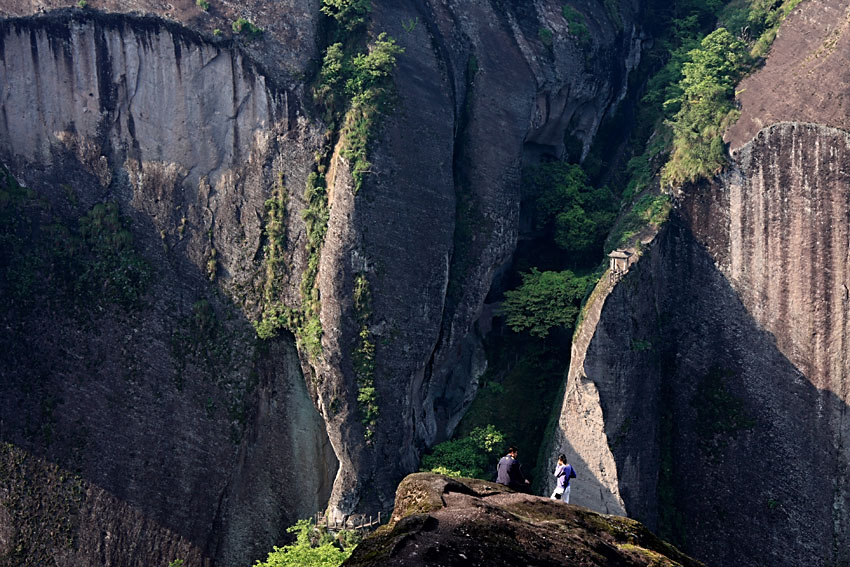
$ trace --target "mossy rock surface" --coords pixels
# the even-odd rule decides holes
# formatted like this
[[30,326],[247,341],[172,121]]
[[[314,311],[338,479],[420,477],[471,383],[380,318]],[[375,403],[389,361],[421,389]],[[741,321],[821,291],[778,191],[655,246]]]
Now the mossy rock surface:
[[639,522],[622,517],[599,514],[578,506],[565,504],[543,497],[517,493],[500,485],[480,480],[450,478],[430,473],[418,473],[406,477],[398,487],[392,520],[359,545],[344,565],[348,567],[429,566],[472,566],[505,567],[519,565],[532,565],[542,567],[570,565],[597,566],[673,566],[696,567],[703,565],[655,536]]

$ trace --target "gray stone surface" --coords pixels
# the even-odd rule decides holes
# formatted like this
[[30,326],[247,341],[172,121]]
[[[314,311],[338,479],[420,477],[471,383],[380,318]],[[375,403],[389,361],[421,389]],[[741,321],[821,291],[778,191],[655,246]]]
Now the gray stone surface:
[[601,299],[598,317],[588,317],[579,333],[554,451],[565,448],[580,457],[606,455],[605,461],[579,460],[590,482],[575,482],[574,500],[603,511],[611,500],[697,557],[713,565],[778,565],[839,564],[847,560],[848,539],[847,430],[847,300],[848,188],[850,182],[844,169],[850,138],[844,131],[808,124],[783,123],[767,128],[739,151],[733,167],[716,183],[690,187],[681,197],[671,222],[619,284]]
[[[270,548],[286,524],[328,505],[336,518],[389,509],[397,482],[416,467],[422,450],[448,437],[469,405],[486,364],[480,344],[493,310],[483,305],[494,278],[514,253],[519,221],[519,179],[523,161],[563,153],[565,136],[573,135],[587,148],[601,120],[624,94],[628,72],[639,60],[641,37],[634,24],[638,2],[620,2],[621,27],[609,19],[601,5],[582,6],[592,38],[582,46],[570,35],[559,2],[376,2],[369,26],[370,37],[387,30],[406,49],[393,76],[398,96],[370,148],[371,173],[356,196],[346,160],[334,153],[330,176],[331,219],[319,269],[323,355],[315,360],[298,352],[305,390],[293,387],[292,337],[259,348],[251,332],[262,292],[264,203],[281,173],[287,190],[285,275],[279,297],[288,307],[299,308],[301,276],[306,265],[303,189],[327,131],[308,103],[309,82],[321,55],[316,2],[215,2],[208,19],[190,2],[92,0],[90,10],[68,9],[32,18],[26,16],[72,3],[14,0],[0,11],[7,19],[0,24],[0,158],[18,178],[53,202],[58,215],[73,216],[63,185],[68,185],[83,209],[103,200],[115,201],[132,220],[134,237],[157,272],[148,307],[134,322],[117,313],[97,317],[94,330],[78,333],[72,321],[60,321],[44,341],[53,349],[45,360],[82,357],[60,372],[44,366],[45,392],[75,390],[62,398],[62,420],[81,419],[95,439],[80,456],[89,481],[102,483],[121,506],[143,504],[140,514],[190,542],[192,556],[233,566]],[[373,439],[365,442],[352,363],[359,327],[353,316],[352,285],[357,273],[366,273],[374,300],[368,325],[376,344],[375,382],[381,415]],[[202,360],[178,361],[171,344],[175,329],[192,317],[192,305],[205,298],[225,325],[230,364],[206,368]],[[247,418],[234,432],[224,410],[208,424],[204,409],[210,399],[220,409],[235,391],[246,396]],[[141,402],[111,407],[124,391],[108,378],[132,359]],[[233,38],[224,24],[243,15],[267,30],[260,41]],[[120,558],[132,520],[120,515],[110,553]],[[97,380],[80,389],[73,380],[86,374],[84,360],[98,360]],[[3,415],[11,414],[19,399],[35,408],[36,398],[13,389]],[[183,372],[193,406],[174,385]],[[46,310],[27,324],[30,333],[52,315]],[[81,351],[63,355],[69,334]],[[541,42],[540,27],[552,30],[552,45]],[[30,343],[13,346],[25,362]],[[212,26],[224,27],[222,38],[211,37]],[[54,456],[32,441],[27,447]],[[27,426],[16,420],[16,436]]]

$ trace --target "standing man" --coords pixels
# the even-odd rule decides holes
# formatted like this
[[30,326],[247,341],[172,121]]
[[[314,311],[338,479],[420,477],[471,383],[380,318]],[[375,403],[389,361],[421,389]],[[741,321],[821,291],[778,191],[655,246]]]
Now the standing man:
[[521,466],[517,459],[517,451],[516,447],[510,446],[506,455],[500,459],[497,468],[497,483],[502,484],[518,491],[527,492],[530,484],[529,480],[525,478],[521,470]]

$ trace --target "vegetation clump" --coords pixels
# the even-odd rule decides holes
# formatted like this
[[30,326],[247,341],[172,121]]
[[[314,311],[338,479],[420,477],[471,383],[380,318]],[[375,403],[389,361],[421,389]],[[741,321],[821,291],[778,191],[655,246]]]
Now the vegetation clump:
[[231,26],[233,33],[245,35],[249,38],[254,39],[261,37],[263,33],[263,30],[247,19],[241,17],[233,22]]
[[19,185],[7,170],[1,169],[0,175],[0,276],[5,284],[6,291],[20,308],[46,297],[63,305],[84,307],[96,304],[114,304],[129,310],[142,307],[142,298],[152,280],[152,269],[137,251],[128,219],[121,215],[117,203],[98,203],[75,221],[54,218],[48,205],[40,200],[34,192]]
[[357,52],[342,42],[333,43],[327,48],[319,75],[320,81],[313,93],[319,101],[326,106],[333,121],[342,120],[341,136],[343,141],[341,155],[351,161],[351,170],[357,192],[362,186],[364,176],[372,169],[368,157],[368,145],[381,115],[386,109],[391,99],[392,91],[391,73],[395,66],[397,56],[404,51],[387,33],[380,33],[366,51]]
[[355,317],[360,327],[356,345],[353,355],[354,372],[357,380],[358,392],[357,401],[362,417],[362,422],[366,429],[365,436],[368,441],[373,437],[379,413],[379,409],[377,401],[377,393],[374,382],[375,360],[375,344],[368,326],[368,320],[371,314],[371,295],[368,282],[365,273],[357,273],[354,279],[354,291],[353,295]]
[[314,521],[307,519],[297,520],[295,525],[287,528],[287,532],[297,534],[295,543],[279,547],[275,546],[264,561],[257,561],[253,567],[338,567],[349,557],[360,540],[360,536],[356,532],[343,530],[336,538],[326,530],[317,527]]
[[666,103],[680,103],[680,108],[670,123],[673,130],[673,149],[671,156],[662,173],[662,181],[671,186],[710,177],[719,172],[726,162],[726,151],[722,136],[723,132],[740,115],[734,106],[734,88],[741,77],[747,61],[747,56],[744,44],[722,27],[703,38],[700,47],[689,52],[689,59],[682,67],[683,76],[679,84],[682,90],[682,96]]
[[505,436],[492,425],[474,428],[468,436],[454,440],[446,441],[435,446],[430,454],[423,456],[420,470],[424,472],[432,472],[453,477],[479,478],[485,480],[491,480],[494,475],[495,465],[505,444]]
[[602,244],[615,216],[616,200],[608,187],[594,188],[589,182],[588,177],[579,165],[560,162],[549,162],[528,169],[525,173],[524,180],[534,198],[534,210],[535,227],[550,235],[556,245],[571,257],[574,262],[600,256]]
[[323,0],[322,5],[320,9],[323,14],[334,19],[339,24],[340,28],[349,32],[353,31],[364,23],[367,15],[371,10],[371,0]]
[[559,272],[549,271],[541,272],[533,267],[530,272],[522,274],[522,283],[517,289],[505,291],[505,300],[502,305],[501,312],[505,317],[507,325],[515,332],[527,331],[534,337],[545,338],[553,327],[571,328],[578,314],[581,301],[585,296],[592,279],[587,276],[579,277],[568,270]]
[[562,15],[568,24],[570,35],[574,36],[579,43],[583,45],[589,43],[590,39],[590,33],[588,29],[584,15],[569,5],[564,5],[562,9]]

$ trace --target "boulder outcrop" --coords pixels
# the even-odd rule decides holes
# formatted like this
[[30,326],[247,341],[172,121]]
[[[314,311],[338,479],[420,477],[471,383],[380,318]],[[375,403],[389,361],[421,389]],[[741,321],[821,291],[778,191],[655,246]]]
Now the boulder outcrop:
[[702,565],[656,537],[640,523],[623,517],[599,514],[581,507],[531,495],[516,493],[498,484],[470,479],[453,479],[425,473],[408,476],[399,486],[391,523],[364,540],[344,564],[348,567],[433,566],[507,567],[516,565],[557,566],[566,565],[630,566],[647,565],[676,565],[696,567]]

